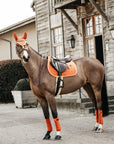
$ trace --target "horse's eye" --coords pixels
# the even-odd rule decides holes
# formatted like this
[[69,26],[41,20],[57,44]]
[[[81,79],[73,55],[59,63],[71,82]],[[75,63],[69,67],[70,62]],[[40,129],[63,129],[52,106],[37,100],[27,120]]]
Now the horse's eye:
[[19,45],[17,45],[15,46],[21,48],[21,46]]

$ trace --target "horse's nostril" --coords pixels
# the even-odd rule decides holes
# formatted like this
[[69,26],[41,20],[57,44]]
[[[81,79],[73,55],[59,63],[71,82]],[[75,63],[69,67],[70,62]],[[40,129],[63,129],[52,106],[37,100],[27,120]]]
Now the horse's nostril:
[[24,61],[27,62],[28,62],[30,57],[26,58],[27,57],[23,56]]

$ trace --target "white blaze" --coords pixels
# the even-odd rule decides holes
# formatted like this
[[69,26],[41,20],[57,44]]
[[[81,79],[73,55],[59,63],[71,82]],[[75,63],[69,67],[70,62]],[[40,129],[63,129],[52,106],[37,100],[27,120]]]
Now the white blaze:
[[28,59],[28,55],[27,51],[26,52],[24,49],[23,54],[26,59]]

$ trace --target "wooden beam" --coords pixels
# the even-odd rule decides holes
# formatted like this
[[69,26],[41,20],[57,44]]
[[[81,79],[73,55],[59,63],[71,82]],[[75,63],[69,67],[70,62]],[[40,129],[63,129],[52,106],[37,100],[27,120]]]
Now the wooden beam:
[[61,11],[66,17],[69,21],[74,27],[77,31],[78,33],[78,26],[68,14],[64,9],[61,9]]
[[74,2],[78,0],[55,0],[55,9],[61,9],[61,8]]
[[100,7],[100,6],[96,4],[95,0],[89,0],[91,4],[95,7],[105,20],[108,22],[108,19],[106,15]]

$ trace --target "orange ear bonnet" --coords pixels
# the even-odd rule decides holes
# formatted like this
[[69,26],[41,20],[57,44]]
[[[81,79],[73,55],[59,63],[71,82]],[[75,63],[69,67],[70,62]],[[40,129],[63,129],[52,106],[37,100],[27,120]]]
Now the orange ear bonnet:
[[18,38],[16,34],[17,33],[14,33],[14,37],[18,44],[21,45],[25,45],[26,43],[26,41],[25,41],[27,37],[27,33],[25,32],[23,37]]
[[24,36],[19,38],[17,36],[15,32],[14,33],[14,37],[16,41],[21,40],[26,40],[27,38],[27,34],[28,33],[24,32]]
[[18,38],[15,32],[14,33],[14,37],[17,42]]

